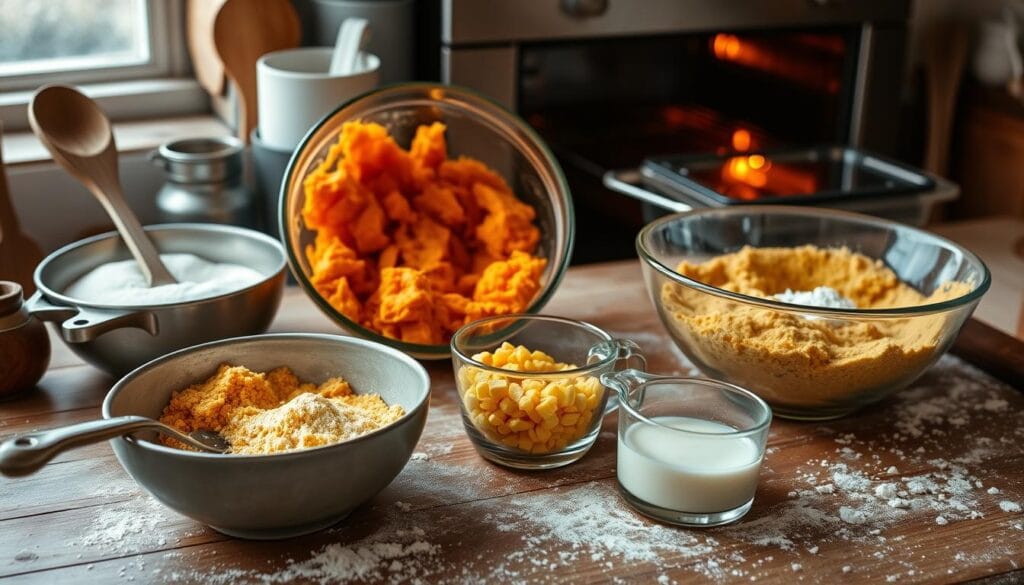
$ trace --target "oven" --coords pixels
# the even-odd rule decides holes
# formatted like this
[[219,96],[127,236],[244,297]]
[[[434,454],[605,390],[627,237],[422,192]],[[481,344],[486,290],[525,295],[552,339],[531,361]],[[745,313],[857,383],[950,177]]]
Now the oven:
[[601,181],[610,170],[636,167],[648,156],[660,154],[728,153],[824,144],[843,145],[891,155],[896,152],[909,6],[908,0],[588,0],[440,0],[440,73],[442,81],[477,89],[522,115],[546,140],[561,160],[572,189],[578,222],[577,263],[632,256],[635,231],[651,216],[638,202],[609,191]]

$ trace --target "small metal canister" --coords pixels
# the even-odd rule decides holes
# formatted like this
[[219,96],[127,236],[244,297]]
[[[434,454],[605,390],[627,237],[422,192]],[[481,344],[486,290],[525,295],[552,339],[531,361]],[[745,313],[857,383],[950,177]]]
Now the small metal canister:
[[258,206],[254,204],[252,193],[243,184],[243,161],[244,144],[233,137],[183,139],[165,143],[150,154],[151,161],[166,171],[168,179],[157,195],[157,205],[162,223],[190,222],[222,223],[257,228],[260,217]]

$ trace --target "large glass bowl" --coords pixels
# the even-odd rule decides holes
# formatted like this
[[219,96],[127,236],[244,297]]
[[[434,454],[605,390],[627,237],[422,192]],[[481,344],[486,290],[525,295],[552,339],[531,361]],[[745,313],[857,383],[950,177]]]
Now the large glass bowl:
[[540,240],[535,254],[548,259],[539,291],[525,312],[536,313],[549,301],[569,264],[574,237],[574,219],[569,188],[557,161],[539,137],[523,120],[490,100],[464,88],[428,83],[412,83],[386,87],[360,96],[340,106],[311,128],[290,160],[282,185],[279,212],[280,229],[291,269],[300,285],[326,315],[351,333],[392,346],[420,359],[443,359],[451,356],[449,343],[433,345],[408,343],[386,337],[349,319],[320,295],[310,281],[311,270],[304,250],[313,243],[316,233],[305,226],[301,212],[304,204],[304,180],[324,159],[328,150],[337,142],[343,123],[354,120],[378,123],[386,127],[400,145],[407,149],[419,125],[441,122],[447,126],[446,136],[449,158],[464,155],[478,159],[502,175],[519,198],[535,208]]
[[[947,239],[908,226],[863,215],[832,210],[783,206],[737,206],[727,208],[705,209],[663,217],[642,228],[636,240],[648,291],[660,318],[678,347],[704,374],[750,389],[765,399],[779,416],[803,419],[825,419],[843,416],[910,384],[947,350],[991,283],[989,271],[978,257]],[[795,247],[809,244],[822,248],[845,248],[883,262],[903,282],[927,297],[950,281],[965,283],[967,291],[959,297],[923,305],[886,309],[832,309],[793,304],[736,293],[683,276],[675,270],[682,261],[698,263],[748,247]],[[700,319],[729,314],[755,317],[759,323],[798,319],[816,320],[829,326],[818,328],[826,343],[846,327],[859,327],[869,331],[899,332],[899,342],[884,339],[860,355],[830,362],[819,355],[800,355],[787,345],[786,354],[752,350],[742,337],[762,334],[756,327],[739,329],[705,327],[707,320],[697,325],[689,309],[679,307],[700,307]],[[913,342],[903,345],[903,332],[913,331]]]

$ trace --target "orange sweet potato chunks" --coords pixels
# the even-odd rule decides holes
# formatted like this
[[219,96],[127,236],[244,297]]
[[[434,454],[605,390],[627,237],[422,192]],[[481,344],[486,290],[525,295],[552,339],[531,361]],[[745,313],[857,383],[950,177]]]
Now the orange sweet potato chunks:
[[318,234],[306,253],[312,272],[310,279],[318,292],[340,312],[381,335],[414,343],[443,344],[458,327],[475,318],[525,310],[539,290],[545,259],[532,256],[540,239],[533,208],[518,200],[503,178],[479,161],[468,158],[448,159],[444,124],[419,126],[408,151],[401,148],[381,125],[351,121],[343,126],[338,143],[330,148],[324,161],[304,181],[305,198],[302,213],[306,226]]

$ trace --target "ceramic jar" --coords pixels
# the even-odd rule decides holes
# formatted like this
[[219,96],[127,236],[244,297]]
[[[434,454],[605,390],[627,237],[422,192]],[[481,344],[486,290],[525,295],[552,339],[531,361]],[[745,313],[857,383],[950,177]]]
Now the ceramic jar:
[[44,324],[36,318],[30,315],[24,305],[22,289],[19,284],[8,281],[0,281],[0,399],[34,387],[46,370],[50,360],[50,343]]

